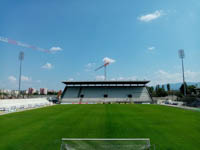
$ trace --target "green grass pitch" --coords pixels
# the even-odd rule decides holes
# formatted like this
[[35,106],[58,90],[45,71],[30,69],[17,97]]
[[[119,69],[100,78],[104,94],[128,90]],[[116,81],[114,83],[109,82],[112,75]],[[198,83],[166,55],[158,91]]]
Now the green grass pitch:
[[200,112],[186,110],[164,106],[154,105],[143,105],[129,104],[125,105],[115,104],[98,104],[94,105],[61,105],[14,113],[0,116],[0,150],[59,150],[61,143],[61,138],[150,138],[152,144],[156,144],[157,150],[200,150]]

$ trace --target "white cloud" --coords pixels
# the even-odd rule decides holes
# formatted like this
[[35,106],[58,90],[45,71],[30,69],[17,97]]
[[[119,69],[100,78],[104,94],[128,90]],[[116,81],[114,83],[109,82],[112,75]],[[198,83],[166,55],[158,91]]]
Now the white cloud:
[[149,49],[147,50],[152,51],[156,49],[154,48],[156,47],[152,46],[147,48]]
[[74,81],[74,78],[70,78],[66,81]]
[[155,74],[153,81],[152,79],[152,84],[154,83],[158,84],[173,83],[181,82],[182,78],[182,77],[181,73],[170,73],[163,70],[160,70],[154,73],[154,76]]
[[133,76],[131,77],[123,77],[111,78],[112,81],[133,81],[137,80],[137,77]]
[[21,79],[21,80],[26,82],[27,81],[32,81],[32,78],[31,77],[23,76],[22,74]]
[[185,75],[186,81],[193,82],[199,82],[200,80],[199,76],[200,78],[200,72],[195,72],[188,70],[185,72]]
[[91,71],[95,69],[96,64],[94,63],[88,63],[85,67],[85,71]]
[[98,75],[97,77],[96,75],[96,80],[99,81],[100,81],[104,80],[104,76],[102,75]]
[[16,77],[15,77],[11,75],[11,76],[8,77],[8,80],[11,82],[16,82],[17,78],[16,80]]
[[116,78],[111,78],[111,81],[122,81],[127,80],[123,77],[120,77]]
[[[182,73],[180,68],[180,72],[171,72],[163,70],[159,70],[155,72],[148,75],[147,77],[141,76],[139,78],[135,76],[129,77],[123,77],[111,78],[112,81],[117,81],[124,80],[133,81],[142,80],[140,81],[146,80],[150,80],[150,83],[148,85],[152,86],[165,84],[170,83],[178,83],[182,82]],[[186,70],[185,73],[185,81],[188,82],[200,82],[200,72],[195,72],[190,70]]]
[[113,81],[116,81],[116,78],[112,78],[109,80]]
[[139,79],[135,76],[131,76],[133,77],[128,77],[127,80],[131,80],[134,81]]
[[[140,81],[146,80],[150,80],[150,83],[148,85],[152,86],[165,84],[170,83],[178,83],[182,82],[182,73],[180,68],[180,72],[171,72],[163,70],[159,70],[155,72],[148,75],[147,77],[141,76],[139,78],[135,76],[129,77],[122,77],[112,78],[109,80],[116,81],[121,81],[125,80],[129,81],[133,81],[142,80]],[[200,82],[200,72],[195,72],[190,70],[186,70],[185,73],[185,81],[188,82]]]
[[36,80],[36,83],[41,83],[41,80]]
[[124,77],[120,77],[116,80],[122,81],[126,79]]
[[104,59],[103,57],[103,62],[106,63],[114,63],[115,61],[116,60],[106,57]]
[[50,50],[51,52],[55,52],[62,51],[62,48],[58,47],[51,47]]
[[156,19],[160,18],[163,14],[163,11],[162,10],[158,10],[153,13],[148,14],[140,16],[141,17],[138,17],[139,20],[143,22],[149,22]]
[[85,66],[89,68],[95,65],[95,63],[89,63]]
[[[162,70],[158,70],[160,71],[155,72],[153,76],[152,74],[152,77],[150,77],[151,82],[149,83],[152,85],[162,84],[171,83],[177,83],[182,82],[182,73],[180,72],[176,72],[172,73]],[[188,82],[199,82],[200,80],[199,75],[200,77],[200,72],[196,72],[188,70],[186,71],[185,72],[185,81]]]
[[[27,89],[31,87],[38,88],[39,90],[39,88],[44,86],[43,83],[42,85],[40,80],[34,80],[30,77],[29,77],[22,75],[21,78],[21,88],[22,90]],[[18,89],[18,78],[14,77],[16,76],[11,75],[9,76],[8,76],[7,80],[5,80],[0,84],[0,88],[9,89],[15,90]]]
[[52,69],[53,65],[52,67],[52,64],[47,62],[46,64],[41,67],[41,68],[46,69]]

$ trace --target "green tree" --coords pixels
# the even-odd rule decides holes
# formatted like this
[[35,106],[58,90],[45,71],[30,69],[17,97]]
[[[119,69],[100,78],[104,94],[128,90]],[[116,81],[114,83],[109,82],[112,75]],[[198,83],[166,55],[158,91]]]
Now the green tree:
[[197,88],[193,85],[191,85],[187,87],[187,94],[191,95],[192,93],[196,93],[195,88]]
[[151,87],[147,87],[148,91],[149,91],[150,95],[154,97],[155,95],[154,87],[152,85]]
[[159,97],[164,97],[168,95],[166,91],[164,90],[166,89],[160,88],[156,91],[156,96]]
[[168,82],[167,87],[167,91],[170,92],[171,88],[170,89],[170,84]]
[[149,94],[150,92],[152,94],[154,92],[154,88],[152,87],[148,87]]
[[160,85],[156,85],[156,87],[155,91],[157,91],[160,87]]
[[187,86],[186,81],[184,84],[182,84],[180,88],[180,92],[184,95],[184,85],[185,84],[186,92],[187,94]]

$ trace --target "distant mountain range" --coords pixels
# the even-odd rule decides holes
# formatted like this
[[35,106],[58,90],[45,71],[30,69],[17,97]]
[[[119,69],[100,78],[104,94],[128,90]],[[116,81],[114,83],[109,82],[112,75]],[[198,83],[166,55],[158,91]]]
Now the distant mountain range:
[[[182,83],[169,83],[170,85],[171,90],[179,90],[180,86],[181,88]],[[187,85],[194,85],[200,87],[200,82],[187,82]],[[167,84],[164,84],[166,91],[167,89]],[[162,87],[162,85],[159,86]]]

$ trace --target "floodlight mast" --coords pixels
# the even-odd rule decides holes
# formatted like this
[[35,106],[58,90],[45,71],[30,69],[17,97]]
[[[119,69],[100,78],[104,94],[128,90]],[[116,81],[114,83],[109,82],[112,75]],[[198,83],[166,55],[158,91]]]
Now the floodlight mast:
[[22,66],[22,62],[24,59],[24,52],[21,51],[19,54],[20,68],[19,81],[19,87],[18,91],[19,89],[19,93],[20,95],[21,85],[21,76]]
[[183,82],[184,92],[184,96],[186,96],[186,87],[185,82],[184,69],[184,64],[183,59],[185,58],[185,54],[183,49],[180,49],[179,52],[179,58],[181,59],[182,65],[182,70]]

